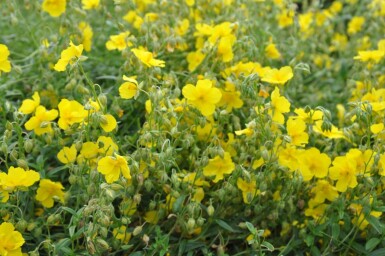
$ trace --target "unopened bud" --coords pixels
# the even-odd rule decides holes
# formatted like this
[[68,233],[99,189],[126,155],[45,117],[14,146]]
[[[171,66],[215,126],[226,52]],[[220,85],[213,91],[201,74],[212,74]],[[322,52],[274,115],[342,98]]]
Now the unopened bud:
[[29,170],[28,164],[26,160],[22,159],[18,159],[17,162],[17,166],[23,168],[25,170]]
[[139,235],[142,231],[142,226],[137,226],[133,231],[132,233],[134,237],[135,236]]
[[214,207],[210,204],[207,208],[207,212],[209,216],[213,216],[213,215],[215,211]]
[[24,150],[28,153],[30,153],[32,150],[34,145],[33,140],[29,139],[27,139],[24,143]]

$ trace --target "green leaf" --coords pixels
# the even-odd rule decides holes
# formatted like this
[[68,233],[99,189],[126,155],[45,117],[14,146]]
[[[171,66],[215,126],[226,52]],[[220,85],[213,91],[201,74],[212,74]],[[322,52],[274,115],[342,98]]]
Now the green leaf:
[[340,225],[337,223],[333,223],[332,226],[332,236],[335,240],[336,239],[339,237],[340,231]]
[[76,226],[73,226],[69,227],[69,234],[72,239],[76,228]]
[[244,223],[246,224],[246,226],[251,233],[255,233],[256,230],[252,223],[248,222]]
[[367,220],[371,225],[379,234],[383,234],[384,226],[378,219],[378,218],[375,217],[371,215],[370,215],[366,218]]
[[73,215],[77,215],[76,211],[70,208],[63,206],[60,208],[63,209],[63,210],[68,212],[72,214]]
[[182,195],[178,197],[173,204],[172,208],[174,213],[178,213],[181,209],[183,207],[181,207],[186,197],[186,195]]
[[218,219],[215,220],[218,225],[226,230],[231,232],[236,233],[237,231],[235,230],[228,224],[222,220]]
[[274,246],[270,243],[266,241],[263,241],[261,245],[265,247],[270,251],[271,251],[271,252],[275,250]]
[[371,239],[367,241],[365,245],[365,249],[370,252],[371,251],[381,242],[381,240],[377,238],[371,238]]
[[374,251],[367,255],[370,256],[381,256],[385,255],[385,248],[381,248],[383,249],[379,249]]

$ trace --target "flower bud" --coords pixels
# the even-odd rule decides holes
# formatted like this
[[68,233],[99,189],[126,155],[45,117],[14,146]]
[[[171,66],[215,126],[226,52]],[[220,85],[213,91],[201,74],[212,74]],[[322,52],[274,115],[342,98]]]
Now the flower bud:
[[34,145],[33,140],[29,139],[28,139],[24,141],[24,150],[28,153],[30,153],[32,150]]
[[98,97],[99,101],[102,106],[106,106],[107,104],[107,98],[105,94],[100,94]]
[[22,159],[18,159],[17,162],[17,166],[23,168],[25,170],[29,170],[28,164],[26,160]]
[[135,227],[135,228],[132,233],[133,236],[135,236],[139,235],[142,231],[142,226],[139,226]]
[[108,243],[104,240],[100,238],[97,238],[95,242],[96,242],[96,247],[103,251],[107,251],[109,248],[109,247]]
[[189,218],[187,222],[187,230],[190,232],[194,230],[196,223],[195,219],[191,218]]
[[209,216],[213,216],[213,215],[215,211],[214,207],[213,207],[211,203],[207,208],[207,212]]

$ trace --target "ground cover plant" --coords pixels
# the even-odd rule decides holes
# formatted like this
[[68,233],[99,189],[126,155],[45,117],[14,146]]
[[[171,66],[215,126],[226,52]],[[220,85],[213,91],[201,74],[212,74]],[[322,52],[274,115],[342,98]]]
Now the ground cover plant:
[[339,255],[385,255],[384,191],[385,187],[385,0],[298,1],[290,0],[33,0],[3,1],[0,6],[0,255]]

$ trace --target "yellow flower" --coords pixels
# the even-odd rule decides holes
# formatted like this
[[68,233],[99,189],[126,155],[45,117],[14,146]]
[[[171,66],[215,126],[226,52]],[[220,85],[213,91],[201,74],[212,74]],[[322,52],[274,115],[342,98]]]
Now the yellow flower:
[[336,127],[333,125],[332,124],[331,130],[328,130],[322,131],[322,127],[323,121],[321,120],[315,122],[315,126],[313,126],[313,131],[317,133],[321,134],[326,137],[334,139],[342,138],[346,138],[345,137],[342,131],[341,131]]
[[249,204],[251,203],[256,193],[256,182],[257,181],[253,180],[249,182],[246,181],[241,178],[238,178],[237,181],[237,186],[242,192],[243,199],[244,203]]
[[154,210],[150,210],[152,211],[147,211],[145,214],[144,218],[146,221],[147,222],[156,225],[159,220],[159,215],[158,211]]
[[114,238],[119,240],[124,244],[128,244],[129,240],[130,241],[132,234],[128,232],[127,228],[126,226],[122,226],[118,228],[116,228],[113,230],[113,234]]
[[280,149],[278,153],[278,163],[282,166],[289,168],[290,171],[294,171],[298,169],[299,169],[300,164],[299,163],[299,157],[298,157],[302,151],[303,150],[299,150],[294,146],[289,145],[291,144],[287,144],[285,148]]
[[284,28],[289,26],[293,24],[294,22],[294,18],[293,20],[294,14],[294,12],[293,11],[289,11],[285,10],[278,14],[277,18],[279,27]]
[[165,62],[163,60],[159,60],[154,58],[152,53],[142,49],[136,48],[132,49],[131,50],[138,59],[144,64],[148,67],[163,67],[165,66]]
[[124,75],[123,76],[123,80],[125,81],[127,81],[120,85],[119,90],[119,94],[121,98],[126,99],[130,99],[136,96],[138,92],[138,84],[137,80],[133,77],[128,77]]
[[14,168],[16,167],[11,166],[8,170],[8,174],[1,172],[0,175],[0,184],[6,191],[10,192],[14,190],[18,187],[29,187],[31,186],[40,179],[40,175],[38,172],[31,170],[26,171],[23,169],[19,167]]
[[97,143],[99,147],[98,152],[104,156],[111,156],[113,153],[118,151],[118,147],[110,137],[102,136],[100,136],[97,141]]
[[207,166],[203,168],[203,174],[206,176],[215,176],[213,182],[216,183],[224,178],[224,174],[230,174],[234,171],[235,167],[235,165],[232,161],[230,154],[230,153],[226,152],[225,151],[223,159],[219,156],[214,157],[214,159],[210,159],[208,164]]
[[130,32],[126,31],[127,32],[123,32],[117,35],[111,35],[109,41],[106,42],[106,46],[107,50],[111,51],[112,50],[117,50],[121,51],[127,48],[128,47],[132,46],[132,44],[128,39]]
[[309,137],[307,133],[306,132],[307,127],[305,122],[301,119],[299,119],[289,118],[286,125],[287,127],[287,132],[291,139],[291,144],[297,146],[301,146],[301,147],[305,146],[308,142]]
[[371,50],[369,51],[359,51],[357,56],[354,57],[355,60],[359,60],[363,62],[371,62],[378,63],[382,60],[385,55],[385,51],[377,50]]
[[35,111],[35,115],[28,120],[25,124],[25,128],[28,130],[34,130],[35,134],[37,135],[41,135],[45,133],[49,133],[53,131],[52,128],[50,121],[52,121],[56,119],[58,115],[58,111],[54,109],[52,110],[47,111],[44,106],[38,106]]
[[61,162],[64,164],[72,163],[75,162],[77,154],[77,151],[75,145],[70,146],[72,147],[65,147],[59,151],[59,152],[57,155],[58,158],[60,162]]
[[0,226],[0,255],[5,256],[22,256],[21,246],[25,243],[25,241],[21,234],[17,231],[15,231],[15,228],[12,223],[7,222],[3,222]]
[[190,25],[190,23],[188,19],[183,19],[178,25],[175,29],[176,34],[180,36],[182,36],[186,34]]
[[236,40],[236,38],[235,36],[230,34],[230,35],[220,38],[218,45],[217,55],[222,58],[222,61],[225,62],[229,62],[233,59],[234,55],[232,50],[232,46],[233,46]]
[[310,109],[307,113],[303,108],[298,108],[293,111],[299,116],[294,117],[296,118],[299,118],[309,124],[313,124],[315,121],[322,120],[323,116],[323,112],[319,110],[314,110]]
[[193,71],[202,63],[206,56],[207,55],[203,53],[199,50],[195,52],[191,52],[187,54],[188,69],[191,73]]
[[278,49],[277,49],[275,44],[271,43],[267,46],[266,46],[265,50],[265,54],[268,58],[273,59],[277,59],[281,58],[281,55]]
[[6,72],[10,72],[11,68],[11,64],[9,60],[8,59],[8,55],[9,57],[10,53],[6,45],[2,44],[0,44],[0,73],[1,75],[1,71]]
[[195,86],[191,84],[187,84],[187,85],[183,87],[182,92],[183,96],[187,99],[187,103],[192,105],[198,109],[204,116],[208,116],[213,114],[215,110],[215,106],[220,100],[222,96],[219,89],[213,87],[212,81],[206,79],[203,80],[199,80]]
[[97,157],[99,153],[99,149],[98,144],[94,142],[88,142],[90,141],[83,143],[82,147],[80,151],[81,158],[82,157],[83,157],[88,160],[90,160]]
[[66,9],[66,0],[44,0],[43,4],[42,5],[42,9],[46,12],[47,12],[53,17],[57,17],[64,13]]
[[318,178],[323,178],[327,176],[330,164],[331,164],[331,160],[329,156],[324,153],[320,153],[318,149],[313,147],[304,151],[299,154],[298,159],[299,166],[298,167],[303,177],[303,181],[309,181],[314,176]]
[[116,128],[117,124],[117,122],[115,118],[110,114],[105,114],[107,115],[102,115],[102,119],[100,123],[101,128],[106,132],[110,132],[114,130]]
[[19,109],[20,112],[24,114],[30,114],[34,112],[36,108],[40,105],[40,97],[38,92],[34,92],[32,99],[29,99],[23,100],[21,107]]
[[358,185],[356,177],[356,173],[357,171],[355,162],[345,156],[339,156],[341,157],[336,157],[333,162],[333,166],[330,168],[329,175],[332,180],[337,180],[336,187],[339,192],[344,192],[346,191],[348,187],[353,188],[357,186]]
[[60,202],[64,203],[64,198],[65,194],[63,190],[64,188],[60,182],[54,182],[48,179],[43,179],[41,180],[40,181],[39,188],[37,189],[36,200],[40,202],[44,207],[49,208],[53,207],[54,201],[54,199],[58,199]]
[[377,123],[379,124],[375,124],[371,125],[370,130],[373,134],[377,134],[383,131],[384,127],[384,124],[382,123]]
[[279,69],[271,69],[264,74],[261,80],[268,83],[282,85],[286,83],[288,81],[293,78],[293,72],[291,67],[289,66],[285,66]]
[[87,117],[88,113],[80,103],[74,100],[70,101],[66,99],[62,99],[58,106],[58,108],[60,113],[60,117],[58,123],[59,127],[64,130],[68,129],[70,126],[76,123],[80,123],[83,122],[86,117]]
[[320,204],[325,202],[325,199],[328,199],[329,201],[333,201],[338,198],[338,194],[339,196],[337,189],[327,181],[325,180],[318,180],[315,187],[313,187],[311,191],[314,195],[315,193],[314,200],[315,202]]
[[111,183],[116,181],[120,178],[120,173],[122,173],[125,178],[129,180],[131,179],[131,177],[130,170],[127,163],[127,160],[123,157],[119,155],[114,156],[116,157],[111,156],[107,156],[100,159],[98,163],[97,170],[104,175],[107,183]]
[[290,110],[290,102],[284,97],[280,95],[280,92],[278,87],[277,86],[273,92],[272,91],[271,98],[271,107],[268,111],[269,115],[272,116],[272,120],[280,124],[284,124],[284,117],[283,113],[288,113]]
[[83,9],[88,10],[93,9],[97,9],[95,8],[99,7],[100,0],[82,0],[82,5]]
[[226,106],[226,111],[231,112],[233,108],[240,108],[243,106],[243,102],[240,97],[241,93],[238,91],[236,91],[235,85],[229,82],[225,82],[225,90],[220,89],[222,96],[220,102],[218,103],[218,107],[225,106]]
[[89,52],[91,49],[92,43],[93,31],[91,27],[88,23],[84,22],[80,22],[78,26],[79,29],[82,35],[82,43],[85,51]]
[[381,176],[385,176],[385,154],[381,154],[380,156],[379,163],[379,173]]
[[68,64],[72,64],[74,60],[75,60],[81,56],[83,49],[83,45],[81,44],[77,46],[72,43],[72,40],[70,43],[70,46],[61,52],[61,57],[55,65],[54,68],[55,70],[60,72],[65,71]]
[[353,148],[349,150],[349,151],[346,155],[346,157],[355,163],[357,172],[356,174],[359,175],[370,176],[370,172],[373,165],[376,153],[372,151],[374,150],[368,149],[366,150],[362,152],[362,151],[356,148]]
[[362,27],[365,22],[365,18],[361,16],[355,16],[357,17],[353,17],[348,24],[348,31],[347,29],[348,34],[352,35],[358,33],[360,30],[361,32]]

